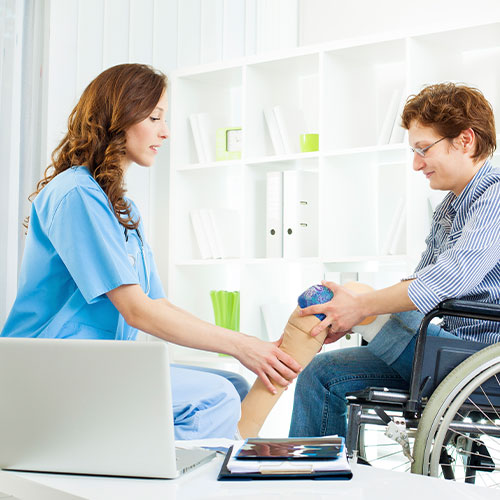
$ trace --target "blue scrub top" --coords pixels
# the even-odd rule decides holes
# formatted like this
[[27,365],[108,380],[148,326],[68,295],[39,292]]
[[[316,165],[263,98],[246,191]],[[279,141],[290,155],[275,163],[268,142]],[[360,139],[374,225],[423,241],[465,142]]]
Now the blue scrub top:
[[[126,235],[110,207],[108,198],[86,167],[79,166],[70,168],[58,175],[46,185],[34,200],[19,281],[18,295],[0,336],[103,339],[134,340],[138,331],[126,324],[122,316],[107,297],[106,292],[125,284],[139,284],[146,293],[149,284],[148,296],[153,299],[165,297],[150,247],[144,239],[144,229],[141,221],[137,230],[128,230]],[[133,219],[141,218],[138,210],[130,199]],[[143,248],[139,235],[143,238]]]

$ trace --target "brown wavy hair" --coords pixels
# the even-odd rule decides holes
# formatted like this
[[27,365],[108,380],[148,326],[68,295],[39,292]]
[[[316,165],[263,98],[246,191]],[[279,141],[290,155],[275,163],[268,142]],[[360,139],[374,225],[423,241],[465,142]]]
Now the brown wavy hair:
[[474,131],[476,138],[476,148],[472,158],[482,160],[491,156],[496,148],[496,136],[494,116],[492,107],[480,90],[461,84],[447,82],[427,86],[416,95],[409,96],[402,114],[402,125],[405,129],[409,129],[411,122],[415,120],[422,125],[431,127],[442,136],[451,139],[458,137],[462,131],[470,128]]
[[[125,193],[121,163],[126,153],[125,138],[126,131],[133,125],[145,119],[154,109],[167,86],[167,78],[164,74],[148,65],[140,64],[121,64],[110,68],[101,73],[87,86],[68,119],[68,131],[51,155],[51,163],[44,172],[44,176],[37,184],[36,191],[28,197],[32,202],[42,189],[57,175],[73,166],[86,166],[108,197],[110,205],[120,224],[129,229],[136,229],[140,220],[133,220],[130,204],[124,198]],[[26,228],[29,219],[25,219]]]

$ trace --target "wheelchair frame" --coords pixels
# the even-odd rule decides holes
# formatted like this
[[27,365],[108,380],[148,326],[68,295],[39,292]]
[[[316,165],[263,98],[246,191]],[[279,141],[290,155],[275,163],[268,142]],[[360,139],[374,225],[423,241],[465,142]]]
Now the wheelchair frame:
[[[500,305],[466,301],[455,299],[449,299],[441,303],[424,317],[419,327],[414,356],[409,392],[393,391],[389,389],[369,388],[365,397],[357,397],[349,402],[348,415],[348,427],[346,439],[346,448],[349,457],[353,458],[358,448],[361,425],[366,424],[386,425],[389,419],[384,410],[402,412],[405,425],[410,428],[414,429],[418,427],[425,405],[421,398],[428,379],[421,380],[428,326],[433,318],[445,316],[457,316],[475,319],[494,321],[500,321]],[[480,431],[485,434],[498,434],[499,428],[495,425],[483,423],[452,422],[449,427],[451,431],[472,433]],[[493,344],[495,352],[489,353],[489,358],[493,353],[493,361],[497,360],[500,365],[500,343]],[[377,415],[362,413],[366,409],[376,409]],[[452,373],[470,360],[471,356],[457,366]],[[436,393],[449,377],[449,374],[434,391]],[[423,454],[421,445],[418,453]],[[486,350],[482,349],[472,356]]]

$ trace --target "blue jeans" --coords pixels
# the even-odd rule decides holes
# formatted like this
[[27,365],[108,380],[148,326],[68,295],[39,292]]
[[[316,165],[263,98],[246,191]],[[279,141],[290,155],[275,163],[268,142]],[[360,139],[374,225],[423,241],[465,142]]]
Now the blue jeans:
[[[336,350],[317,355],[298,377],[297,382],[289,437],[334,435],[345,436],[347,429],[347,403],[346,394],[370,387],[387,387],[395,389],[408,389],[411,376],[411,370],[415,346],[417,329],[423,315],[415,311],[392,314],[390,320],[385,324],[372,342],[378,341],[374,348],[365,346]],[[455,336],[432,323],[428,329],[427,335],[456,338]],[[395,346],[404,335],[408,339],[396,350],[390,348],[392,336]]]

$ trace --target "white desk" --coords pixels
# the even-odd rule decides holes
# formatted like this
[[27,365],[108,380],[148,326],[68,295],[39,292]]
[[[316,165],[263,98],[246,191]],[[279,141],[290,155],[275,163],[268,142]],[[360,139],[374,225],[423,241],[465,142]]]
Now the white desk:
[[[5,473],[14,479],[23,478],[84,498],[95,500],[140,500],[159,499],[178,500],[211,499],[274,500],[278,499],[295,500],[314,500],[332,498],[336,500],[389,500],[401,498],[407,500],[425,500],[439,498],[451,498],[455,500],[499,500],[499,490],[491,490],[478,486],[461,484],[439,479],[424,477],[402,472],[395,472],[354,464],[353,469],[354,478],[349,481],[318,481],[308,480],[286,481],[251,481],[217,482],[216,477],[222,463],[222,455],[211,462],[175,480],[147,480],[25,473]],[[19,497],[25,500],[51,500],[56,498],[63,500],[64,496],[39,496]],[[0,476],[0,491],[2,491],[2,480]]]

